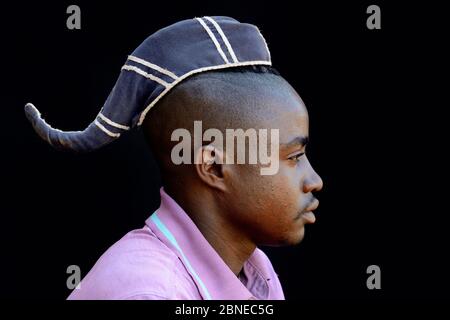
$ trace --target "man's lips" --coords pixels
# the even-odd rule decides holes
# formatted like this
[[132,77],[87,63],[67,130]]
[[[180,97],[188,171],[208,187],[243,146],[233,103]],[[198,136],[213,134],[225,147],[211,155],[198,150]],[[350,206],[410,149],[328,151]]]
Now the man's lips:
[[298,216],[302,218],[306,221],[304,222],[307,223],[313,224],[316,220],[316,218],[313,212],[312,211],[316,210],[319,204],[319,201],[316,199],[314,199],[312,203]]
[[312,202],[304,211],[305,212],[313,211],[317,209],[319,205],[319,200],[315,199]]

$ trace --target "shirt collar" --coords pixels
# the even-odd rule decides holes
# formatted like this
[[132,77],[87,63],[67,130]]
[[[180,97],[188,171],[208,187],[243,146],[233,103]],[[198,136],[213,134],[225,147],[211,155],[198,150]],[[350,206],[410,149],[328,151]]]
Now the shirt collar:
[[[204,237],[200,231],[184,210],[161,188],[161,207],[147,219],[146,223],[162,242],[166,245],[178,256],[193,279],[203,299],[228,300],[244,300],[256,298],[238,278],[226,264]],[[256,249],[244,266],[247,277],[251,276],[252,287],[256,281],[267,290],[258,291],[263,293],[262,299],[267,298],[269,289],[267,281],[271,279],[260,250]]]

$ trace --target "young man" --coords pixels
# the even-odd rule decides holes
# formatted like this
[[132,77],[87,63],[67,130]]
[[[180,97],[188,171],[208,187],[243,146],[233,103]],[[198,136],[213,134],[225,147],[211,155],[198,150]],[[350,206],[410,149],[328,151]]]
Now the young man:
[[[291,245],[299,243],[303,238],[305,225],[316,220],[312,212],[319,204],[312,194],[322,188],[322,181],[312,168],[305,154],[308,137],[308,114],[305,106],[295,90],[272,68],[267,45],[256,27],[225,17],[206,17],[182,21],[159,31],[144,41],[128,59],[115,86],[95,121],[83,132],[64,132],[52,128],[43,121],[38,111],[29,103],[25,112],[39,135],[57,148],[81,152],[94,150],[114,140],[131,127],[141,126],[160,166],[163,182],[160,208],[150,216],[143,228],[130,232],[105,252],[81,283],[81,288],[73,291],[68,299],[284,299],[281,285],[268,258],[257,246],[262,245]],[[258,146],[252,146],[250,136],[244,136],[244,150],[223,142],[220,137],[230,138],[229,129],[250,132],[276,132],[275,140],[258,138]],[[262,175],[262,169],[268,164],[248,161],[256,151],[261,156],[261,147],[271,151],[270,160],[276,162],[276,172]],[[178,148],[177,130],[189,135],[182,150]],[[201,122],[200,136],[204,139],[207,132],[214,132],[214,137],[198,142],[196,125]],[[242,156],[247,162],[238,164],[237,159]]]

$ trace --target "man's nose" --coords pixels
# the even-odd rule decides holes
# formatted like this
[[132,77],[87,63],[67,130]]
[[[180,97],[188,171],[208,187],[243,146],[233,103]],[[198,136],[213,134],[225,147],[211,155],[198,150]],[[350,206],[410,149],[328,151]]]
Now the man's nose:
[[313,192],[317,192],[321,190],[323,187],[323,182],[321,178],[315,171],[309,163],[309,171],[306,177],[304,182],[303,187],[305,193]]

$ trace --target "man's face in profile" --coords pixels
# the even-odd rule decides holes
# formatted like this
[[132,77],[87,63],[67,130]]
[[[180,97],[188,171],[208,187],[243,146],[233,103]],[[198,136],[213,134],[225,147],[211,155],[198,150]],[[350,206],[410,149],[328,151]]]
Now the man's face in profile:
[[267,101],[274,110],[280,110],[271,117],[258,125],[268,129],[278,129],[280,137],[279,162],[279,171],[274,175],[261,175],[260,170],[261,165],[235,165],[235,170],[230,170],[235,176],[231,185],[234,201],[228,201],[229,207],[227,211],[232,213],[232,219],[245,230],[258,245],[290,245],[297,244],[303,239],[305,224],[314,223],[315,217],[311,211],[317,208],[318,200],[313,196],[313,192],[318,191],[322,188],[322,181],[311,165],[306,155],[306,146],[309,134],[309,123],[307,110],[301,99],[295,92],[281,100]]
[[[322,188],[322,181],[310,165],[306,155],[306,147],[309,137],[309,122],[307,109],[300,97],[288,82],[279,76],[271,74],[243,73],[228,73],[203,74],[182,84],[166,99],[149,119],[147,136],[155,150],[161,149],[161,141],[168,141],[167,147],[160,152],[166,180],[184,180],[183,187],[177,196],[181,198],[186,194],[191,196],[193,205],[184,205],[198,224],[220,221],[219,226],[225,229],[234,229],[233,234],[239,234],[257,245],[290,245],[299,243],[303,238],[305,224],[313,223],[315,218],[311,211],[317,207],[318,202],[312,194]],[[207,145],[212,144],[218,151],[223,150],[223,155],[213,157],[222,159],[221,165],[195,164],[175,164],[172,158],[174,147],[183,143],[173,139],[171,134],[180,128],[189,131],[188,146],[196,145],[192,127],[196,120],[202,120],[203,130],[216,129],[227,139],[225,132],[230,129],[259,132],[264,129],[269,139],[258,139],[258,152],[264,142],[267,156],[271,157],[270,164],[248,161],[254,148],[245,147],[245,164],[236,161],[239,150],[234,144],[234,152],[227,152],[229,141],[224,142],[223,148],[211,142],[203,141]],[[276,152],[278,156],[273,158],[273,138],[271,132],[278,131]],[[274,163],[273,159],[277,160],[273,174],[261,174]],[[200,201],[208,212],[199,216]],[[175,194],[177,189],[172,187],[169,191]],[[188,184],[190,193],[184,192]],[[210,211],[211,206],[216,212]]]

